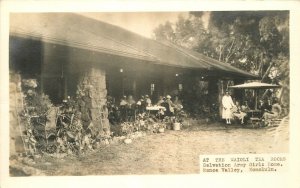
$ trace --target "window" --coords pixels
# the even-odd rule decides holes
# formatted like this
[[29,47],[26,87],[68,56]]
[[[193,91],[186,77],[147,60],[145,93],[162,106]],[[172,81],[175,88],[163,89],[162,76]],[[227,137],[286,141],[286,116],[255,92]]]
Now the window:
[[151,85],[150,92],[151,90],[151,94],[152,96],[155,90],[155,84],[153,82]]
[[178,90],[181,92],[183,89],[183,84],[179,83],[181,84],[178,84]]

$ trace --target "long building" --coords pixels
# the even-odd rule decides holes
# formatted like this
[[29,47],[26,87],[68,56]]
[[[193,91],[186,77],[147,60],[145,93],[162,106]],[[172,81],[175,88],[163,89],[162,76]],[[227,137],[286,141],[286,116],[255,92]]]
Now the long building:
[[220,80],[232,80],[239,82],[249,79],[257,79],[257,76],[224,63],[215,60],[197,52],[177,46],[169,42],[149,39],[119,27],[73,13],[11,13],[10,18],[9,63],[11,73],[19,73],[22,78],[36,78],[40,84],[39,89],[50,97],[51,101],[55,104],[59,104],[68,96],[74,96],[80,88],[89,89],[87,94],[93,100],[87,107],[92,111],[91,116],[93,123],[101,128],[108,126],[108,122],[104,123],[97,121],[98,113],[105,113],[106,100],[108,95],[118,99],[125,95],[132,95],[136,98],[146,94],[155,99],[159,96],[188,91],[194,84],[195,76],[208,84],[208,90],[211,94],[212,100],[219,101],[221,91],[219,85]]

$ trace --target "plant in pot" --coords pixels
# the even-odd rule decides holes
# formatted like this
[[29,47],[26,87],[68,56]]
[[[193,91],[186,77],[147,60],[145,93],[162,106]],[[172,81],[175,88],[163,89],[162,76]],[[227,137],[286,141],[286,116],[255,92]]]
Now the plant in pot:
[[179,122],[178,120],[175,116],[173,124],[173,130],[180,130],[181,124],[180,120]]
[[161,122],[158,126],[158,131],[159,133],[163,133],[165,131],[166,125],[166,124],[162,122],[162,124]]
[[173,126],[173,130],[180,130],[180,128],[183,122],[183,120],[186,116],[186,113],[181,109],[177,111],[175,111],[174,117],[172,117]]

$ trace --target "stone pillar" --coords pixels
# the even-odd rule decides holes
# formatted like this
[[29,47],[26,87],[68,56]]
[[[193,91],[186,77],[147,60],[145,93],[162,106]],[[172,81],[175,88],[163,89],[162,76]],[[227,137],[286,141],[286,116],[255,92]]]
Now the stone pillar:
[[80,110],[82,114],[82,118],[84,126],[88,126],[92,123],[94,130],[98,132],[98,131],[109,130],[108,111],[106,105],[106,101],[107,93],[105,75],[105,71],[98,68],[93,67],[82,73],[78,86],[78,93],[81,95],[80,100],[82,101],[80,104]]
[[10,137],[10,156],[15,155],[19,153],[25,152],[25,147],[21,137],[23,131],[25,130],[23,124],[21,126],[21,121],[19,115],[22,112],[23,108],[23,96],[21,88],[21,76],[18,74],[13,73],[15,74],[10,74],[9,91],[9,112],[10,117],[9,121],[10,133],[9,131]]

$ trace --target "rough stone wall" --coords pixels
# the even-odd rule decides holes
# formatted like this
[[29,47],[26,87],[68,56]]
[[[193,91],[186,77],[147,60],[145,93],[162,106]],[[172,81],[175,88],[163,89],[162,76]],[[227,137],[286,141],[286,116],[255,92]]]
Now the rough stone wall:
[[108,111],[106,105],[106,101],[107,93],[105,77],[105,71],[98,68],[90,68],[89,70],[83,73],[79,81],[77,93],[80,97],[79,102],[81,117],[84,128],[88,127],[92,124],[96,132],[105,130],[109,131]]
[[21,136],[21,132],[20,128],[23,126],[19,125],[19,117],[20,119],[19,115],[23,109],[23,104],[22,97],[23,97],[21,89],[21,76],[18,74],[10,74],[9,93],[9,121],[10,149],[10,155],[15,155],[16,153],[20,153],[25,151]]

